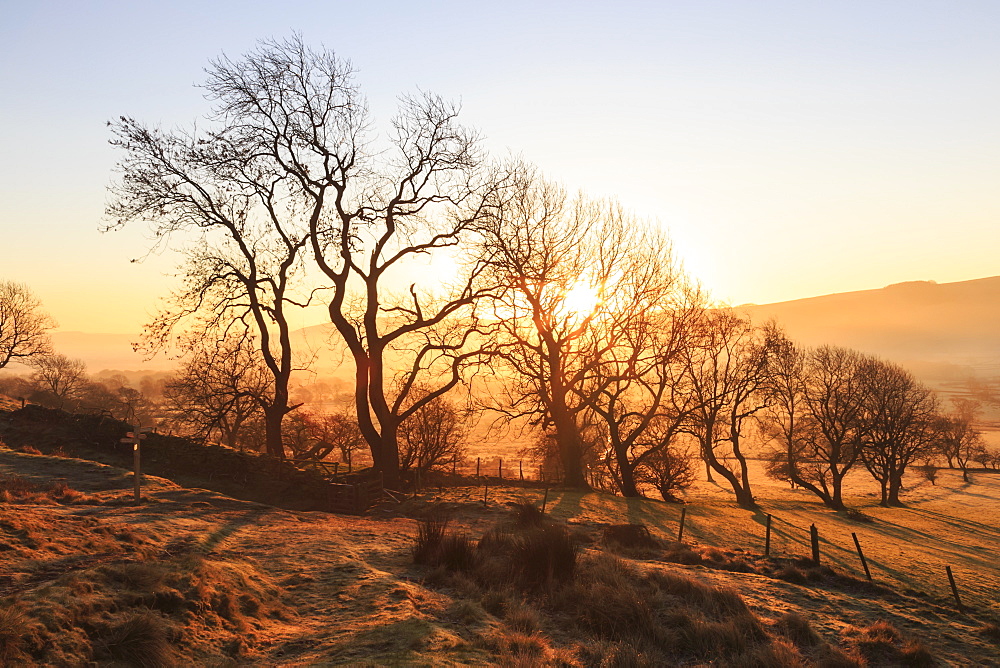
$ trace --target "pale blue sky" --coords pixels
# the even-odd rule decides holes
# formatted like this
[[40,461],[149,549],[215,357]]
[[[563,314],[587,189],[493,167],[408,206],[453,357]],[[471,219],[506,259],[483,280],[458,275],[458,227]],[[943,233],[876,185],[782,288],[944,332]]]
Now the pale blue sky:
[[519,153],[571,188],[611,197],[667,226],[690,270],[722,300],[761,303],[920,279],[951,281],[1000,274],[1000,2],[688,2],[423,2],[64,2],[4,3],[0,31],[0,276],[31,284],[66,330],[135,332],[168,286],[169,254],[136,266],[127,262],[144,248],[142,230],[98,234],[114,157],[104,122],[123,114],[166,125],[186,125],[208,109],[196,85],[208,60],[223,52],[238,57],[260,38],[300,31],[308,44],[324,44],[353,61],[377,119],[391,117],[396,96],[419,87],[462,100],[464,120],[484,133],[491,150]]

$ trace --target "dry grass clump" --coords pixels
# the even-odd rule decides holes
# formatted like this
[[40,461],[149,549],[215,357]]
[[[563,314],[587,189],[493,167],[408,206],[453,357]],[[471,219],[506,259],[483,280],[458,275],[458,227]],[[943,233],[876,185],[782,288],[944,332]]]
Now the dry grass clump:
[[844,636],[854,647],[865,663],[872,666],[895,665],[910,666],[916,668],[935,666],[937,662],[932,652],[919,641],[905,640],[893,625],[880,619],[864,628],[851,627],[845,630]]
[[[413,556],[432,569],[428,582],[458,594],[467,604],[454,603],[446,613],[449,618],[466,618],[480,625],[480,614],[497,620],[482,642],[501,666],[544,665],[652,666],[707,662],[722,665],[789,667],[807,665],[807,654],[818,654],[826,645],[803,619],[791,615],[770,630],[754,615],[735,591],[714,587],[688,575],[655,567],[643,571],[623,558],[593,548],[582,554],[565,526],[547,519],[523,521],[516,510],[513,522],[505,520],[485,532],[478,542],[471,564],[463,560],[461,568],[449,567],[446,555],[450,537],[441,521],[425,521],[419,530]],[[604,533],[606,544],[647,547],[648,530],[640,525],[622,525]]]
[[177,630],[161,616],[151,611],[130,611],[118,619],[100,629],[96,635],[97,639],[94,645],[94,656],[99,660],[114,660],[130,666],[157,668],[174,665],[175,661],[171,643],[176,641]]
[[196,665],[192,652],[215,652],[218,659],[236,659],[238,654],[255,645],[258,633],[274,619],[286,619],[289,613],[280,591],[246,564],[212,560],[194,552],[159,560],[132,561],[98,564],[54,577],[48,583],[22,592],[19,607],[31,632],[21,632],[22,644],[18,649],[30,664],[75,665],[92,661],[145,666]]
[[620,524],[618,525],[610,525],[603,528],[602,533],[603,542],[610,547],[632,551],[641,552],[645,550],[654,550],[660,547],[659,542],[653,538],[645,524]]
[[70,488],[64,481],[56,481],[47,486],[43,486],[36,482],[14,475],[1,475],[0,480],[0,502],[6,503],[29,504],[46,504],[57,503],[64,504],[87,503],[92,502],[92,497],[81,492]]
[[509,504],[512,508],[514,516],[514,523],[518,526],[525,527],[540,526],[546,522],[546,517],[542,510],[533,503],[526,501],[522,501]]
[[0,604],[0,665],[15,665],[23,661],[24,657],[22,650],[25,644],[25,640],[30,630],[28,619],[21,605],[15,602]]

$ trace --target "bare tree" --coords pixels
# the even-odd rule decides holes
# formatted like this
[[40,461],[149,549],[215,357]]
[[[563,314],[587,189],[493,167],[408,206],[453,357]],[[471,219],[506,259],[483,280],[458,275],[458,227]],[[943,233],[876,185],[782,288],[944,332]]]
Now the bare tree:
[[[464,256],[463,250],[476,233],[497,183],[493,173],[483,170],[477,137],[458,122],[458,107],[432,94],[403,96],[388,147],[383,151],[367,151],[370,135],[365,104],[357,93],[329,95],[330,84],[343,69],[330,53],[314,53],[296,41],[267,45],[269,62],[288,75],[289,86],[272,87],[272,79],[258,78],[241,92],[248,107],[262,98],[272,101],[271,112],[261,122],[262,133],[276,135],[289,125],[299,128],[297,142],[281,148],[309,204],[309,236],[314,262],[329,284],[328,313],[347,349],[355,370],[355,406],[359,427],[369,445],[375,465],[390,487],[399,481],[399,427],[406,419],[456,386],[483,359],[480,345],[487,337],[476,305],[491,289],[481,283],[482,264]],[[434,279],[433,263],[443,258],[456,269],[449,280]],[[326,100],[336,97],[338,104],[325,106],[322,114],[311,113],[314,99]]]
[[674,259],[668,242],[661,235],[647,234],[633,237],[620,275],[611,277],[615,288],[603,300],[601,313],[583,339],[587,354],[582,368],[584,383],[572,389],[578,393],[580,404],[601,421],[608,447],[605,462],[617,489],[626,497],[640,496],[636,472],[646,460],[669,448],[698,404],[684,373],[683,348],[694,344],[703,309],[700,293],[689,285]]
[[499,200],[485,226],[481,254],[489,267],[489,276],[499,286],[495,308],[500,328],[501,357],[512,379],[502,406],[493,406],[512,420],[524,418],[548,431],[557,445],[565,484],[580,487],[588,486],[584,460],[586,446],[582,432],[588,421],[584,387],[602,348],[593,328],[597,319],[610,312],[605,303],[616,287],[614,281],[625,274],[628,253],[627,218],[617,205],[569,198],[561,188],[538,177],[531,169],[521,168],[514,184]]
[[159,246],[176,237],[186,259],[182,269],[184,285],[172,295],[162,313],[147,327],[146,342],[153,348],[164,346],[178,328],[187,328],[197,338],[213,336],[223,339],[235,334],[256,342],[259,357],[273,380],[267,398],[261,397],[267,453],[283,457],[281,427],[284,416],[294,408],[289,401],[289,380],[295,368],[288,319],[289,310],[308,304],[308,297],[296,292],[302,254],[309,241],[309,220],[317,214],[311,193],[301,179],[310,167],[297,161],[297,151],[319,133],[338,123],[341,111],[353,104],[354,90],[349,66],[330,55],[314,59],[312,70],[296,69],[294,60],[306,53],[297,39],[287,43],[266,42],[239,63],[224,57],[212,62],[204,88],[214,105],[205,129],[165,131],[125,117],[112,124],[113,144],[124,152],[107,214],[112,229],[143,220],[151,225]]
[[660,493],[663,500],[671,502],[679,501],[677,494],[688,488],[696,480],[695,469],[696,455],[688,448],[676,442],[668,442],[664,447],[651,451],[650,455],[644,458],[636,471],[636,477],[639,482],[651,485]]
[[865,394],[862,421],[863,438],[860,456],[866,467],[881,486],[881,506],[898,505],[903,476],[909,463],[932,452],[937,440],[936,420],[937,402],[933,393],[916,381],[912,375],[900,366],[876,359],[867,359],[862,372]]
[[698,441],[701,454],[710,469],[725,478],[733,489],[738,503],[746,508],[755,506],[746,458],[743,446],[756,414],[768,406],[772,398],[767,390],[770,377],[770,363],[777,340],[770,328],[758,328],[728,310],[717,310],[705,313],[701,340],[698,345],[685,347],[686,372],[696,403],[688,429]]
[[328,414],[318,414],[300,409],[290,414],[288,427],[285,431],[286,446],[297,459],[325,460],[336,451],[344,463],[352,466],[354,453],[366,445],[357,424],[357,420],[344,409]]
[[0,279],[0,370],[13,361],[25,361],[49,354],[51,350],[51,344],[47,331],[56,326],[54,321],[41,310],[41,303],[26,285]]
[[29,363],[33,371],[30,379],[38,389],[50,398],[50,402],[57,408],[63,408],[74,400],[79,398],[87,383],[86,366],[82,360],[69,358],[61,354],[50,354],[32,358]]
[[938,447],[951,467],[953,462],[962,470],[963,482],[969,482],[968,468],[970,463],[985,447],[981,432],[974,426],[981,409],[979,402],[963,398],[955,398],[953,402],[953,411],[949,414],[941,416],[937,423]]
[[260,420],[264,406],[269,404],[273,378],[247,341],[239,336],[219,343],[209,341],[203,346],[194,349],[178,375],[168,380],[164,390],[166,406],[174,426],[197,437],[218,440],[230,447],[256,449],[254,423]]
[[826,346],[810,351],[802,351],[789,341],[781,337],[772,357],[770,391],[773,398],[772,404],[764,414],[763,424],[784,446],[784,460],[789,481],[812,492],[829,507],[840,510],[845,508],[842,495],[844,478],[859,459],[861,440],[861,412],[865,395],[861,374],[864,357],[849,349]]
[[450,466],[464,458],[468,433],[468,416],[465,411],[453,402],[444,397],[438,397],[431,402],[423,404],[418,410],[410,415],[400,426],[400,463],[403,471],[412,470],[428,471]]

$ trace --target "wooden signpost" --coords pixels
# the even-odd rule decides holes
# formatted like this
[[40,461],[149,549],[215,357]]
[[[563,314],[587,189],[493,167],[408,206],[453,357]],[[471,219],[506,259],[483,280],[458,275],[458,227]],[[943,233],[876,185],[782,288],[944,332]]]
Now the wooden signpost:
[[140,446],[141,440],[145,439],[146,435],[139,424],[133,426],[134,432],[128,432],[124,438],[120,439],[121,443],[131,444],[133,448],[134,480],[134,499],[137,504],[141,502],[141,461]]

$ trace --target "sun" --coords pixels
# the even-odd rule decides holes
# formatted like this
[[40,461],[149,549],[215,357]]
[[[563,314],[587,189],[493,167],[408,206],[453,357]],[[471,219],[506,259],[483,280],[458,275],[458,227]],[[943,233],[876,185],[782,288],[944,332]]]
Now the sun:
[[597,289],[591,285],[586,283],[578,283],[567,291],[563,299],[563,307],[568,314],[585,316],[593,313],[601,303],[601,298]]

